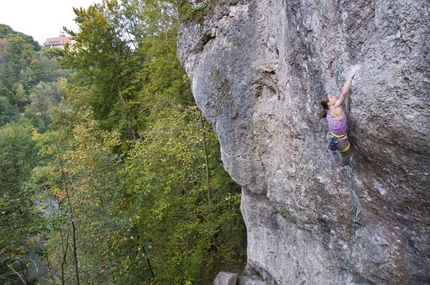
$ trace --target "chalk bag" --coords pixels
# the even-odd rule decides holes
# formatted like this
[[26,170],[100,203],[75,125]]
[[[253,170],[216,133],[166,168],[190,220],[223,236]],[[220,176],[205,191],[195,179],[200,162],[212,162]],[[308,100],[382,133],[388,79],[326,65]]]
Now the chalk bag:
[[338,149],[338,138],[331,136],[329,143],[329,148],[330,150],[335,151]]

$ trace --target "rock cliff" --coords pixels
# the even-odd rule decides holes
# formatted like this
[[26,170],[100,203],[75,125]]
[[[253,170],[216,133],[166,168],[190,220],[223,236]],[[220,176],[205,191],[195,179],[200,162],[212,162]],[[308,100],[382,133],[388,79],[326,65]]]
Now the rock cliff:
[[[241,208],[248,232],[247,266],[238,284],[430,284],[430,109],[429,0],[247,0],[188,1],[198,13],[211,5],[205,15],[182,21],[178,41],[178,55],[192,83],[192,90],[198,105],[219,136],[224,165],[232,177],[243,189]],[[339,157],[327,149],[327,126],[325,120],[320,120],[320,97],[326,93],[339,94],[350,67],[359,63],[362,67],[354,78],[346,103],[349,133],[353,149],[354,166],[350,168],[338,166]]]

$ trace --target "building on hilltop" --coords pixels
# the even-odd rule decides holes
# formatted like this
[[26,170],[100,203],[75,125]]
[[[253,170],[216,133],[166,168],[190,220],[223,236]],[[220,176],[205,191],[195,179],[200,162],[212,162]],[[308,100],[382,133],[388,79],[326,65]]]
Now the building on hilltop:
[[67,43],[72,46],[72,42],[71,37],[68,37],[64,35],[60,35],[59,37],[55,37],[46,39],[44,46],[46,46],[52,48],[63,48],[66,43]]

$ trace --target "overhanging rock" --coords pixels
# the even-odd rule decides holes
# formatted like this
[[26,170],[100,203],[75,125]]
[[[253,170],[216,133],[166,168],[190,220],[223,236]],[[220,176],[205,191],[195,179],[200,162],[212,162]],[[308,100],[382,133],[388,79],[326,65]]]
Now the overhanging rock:
[[[388,0],[326,1],[300,0],[246,1],[236,0],[217,5],[202,18],[184,21],[181,25],[178,41],[178,56],[190,78],[197,103],[219,136],[224,165],[232,177],[243,189],[241,206],[248,233],[247,266],[245,274],[272,284],[430,284],[430,178],[429,115],[430,108],[429,0]],[[336,157],[327,150],[325,121],[319,119],[321,96],[327,92],[338,94],[350,67],[359,62],[362,67],[354,79],[346,104],[355,165],[352,170],[338,166]]]

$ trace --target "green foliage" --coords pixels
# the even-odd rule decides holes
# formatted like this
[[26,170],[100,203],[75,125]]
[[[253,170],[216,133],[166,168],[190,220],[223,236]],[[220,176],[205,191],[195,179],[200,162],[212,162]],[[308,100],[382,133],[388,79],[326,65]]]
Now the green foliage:
[[[9,280],[10,282],[0,284],[20,284],[22,279],[26,280],[27,284],[35,284],[30,281],[34,278],[34,274],[36,270],[35,263],[38,258],[43,255],[43,250],[38,236],[45,226],[40,213],[34,210],[35,206],[32,189],[24,186],[20,189],[15,191],[9,191],[0,197],[0,280]],[[21,277],[21,281],[18,277],[18,273]]]
[[133,208],[137,209],[136,219],[142,244],[152,246],[149,255],[153,265],[157,282],[161,284],[185,284],[189,281],[193,284],[207,284],[222,267],[220,263],[229,268],[240,268],[244,257],[241,243],[244,232],[244,226],[239,212],[240,190],[228,177],[220,164],[219,147],[216,136],[210,131],[206,122],[201,121],[201,113],[193,108],[179,109],[174,107],[165,109],[157,118],[145,134],[145,144],[135,146],[126,165],[122,170]]
[[188,1],[184,0],[180,0],[178,3],[179,16],[182,21],[193,21],[201,23],[203,22],[207,14],[212,12],[217,6],[228,5],[236,5],[238,2],[238,0],[213,0],[203,1],[199,3],[193,4]]
[[18,109],[10,103],[10,102],[7,97],[1,96],[0,97],[0,127],[5,125],[5,124],[13,121],[17,119],[18,117]]
[[207,13],[209,11],[213,8],[215,1],[215,0],[210,1],[206,1],[197,5],[189,3],[188,1],[182,0],[179,5],[179,14],[182,20],[193,21],[202,22],[204,18],[204,17]]
[[119,7],[115,1],[107,1],[107,6],[96,5],[90,6],[87,10],[81,9],[75,9],[76,16],[75,20],[80,27],[80,33],[69,32],[73,37],[74,43],[73,48],[53,51],[60,59],[62,66],[78,71],[72,81],[91,90],[85,103],[91,107],[97,120],[101,123],[101,127],[106,130],[119,130],[125,140],[136,140],[140,128],[139,115],[136,111],[139,104],[136,95],[141,83],[136,80],[136,74],[141,67],[142,61],[141,54],[135,52],[123,32],[124,21]]
[[[16,72],[29,66],[32,60],[35,56],[35,52],[32,45],[26,42],[21,36],[15,34],[11,34],[6,37],[10,44],[9,60]],[[16,78],[19,74],[15,74]]]
[[[0,129],[0,136],[11,138],[0,144],[0,158],[5,161],[2,171],[0,210],[5,209],[0,221],[13,238],[9,241],[0,236],[0,241],[6,250],[1,253],[0,276],[14,281],[24,278],[26,283],[55,284],[210,284],[220,270],[241,271],[245,257],[245,228],[239,211],[240,189],[225,172],[221,162],[218,139],[193,101],[189,82],[176,57],[176,44],[178,17],[177,1],[142,1],[124,0],[120,2],[107,0],[105,5],[95,4],[86,9],[75,9],[79,33],[68,30],[76,44],[72,48],[52,51],[43,48],[35,54],[26,38],[0,25],[0,97],[1,120],[6,124]],[[37,280],[30,280],[38,266]],[[18,120],[18,112],[25,114]]]
[[[35,284],[35,278],[37,271],[41,276],[40,259],[43,255],[42,242],[43,238],[40,234],[44,228],[41,212],[35,206],[38,202],[33,195],[35,189],[30,182],[33,169],[43,162],[42,158],[37,155],[38,149],[32,138],[33,129],[44,131],[49,120],[49,108],[59,100],[59,93],[58,84],[41,82],[48,79],[51,73],[62,74],[58,71],[59,67],[46,52],[39,54],[40,46],[32,38],[21,33],[13,31],[9,26],[0,25],[0,156],[1,161],[0,172],[0,280],[7,282],[1,284],[17,284],[23,282],[27,284]],[[44,60],[44,65],[40,59]]]
[[9,191],[19,191],[22,185],[30,176],[32,169],[38,164],[37,149],[32,138],[33,125],[26,119],[21,119],[21,120],[7,124],[0,129],[0,161],[2,162],[0,165],[0,195]]
[[30,268],[37,257],[40,246],[35,236],[41,231],[42,223],[39,213],[33,211],[34,206],[33,193],[29,187],[25,183],[30,177],[32,169],[38,165],[37,150],[35,143],[32,139],[32,133],[33,127],[29,121],[23,118],[18,121],[7,124],[0,129],[0,178],[0,276],[12,280],[17,278],[16,274],[13,274],[12,269],[28,279]]
[[60,86],[56,83],[45,83],[42,81],[31,90],[33,90],[30,96],[32,106],[37,110],[41,117],[45,126],[47,126],[51,120],[50,115],[50,110],[59,100],[59,92]]
[[[18,112],[23,114],[30,104],[36,105],[46,125],[50,122],[47,113],[47,109],[51,105],[55,105],[60,99],[58,95],[58,87],[55,81],[61,77],[67,77],[68,73],[60,69],[59,65],[53,57],[47,53],[46,48],[40,50],[40,46],[30,37],[18,32],[13,31],[9,26],[4,25],[0,25],[0,95],[1,99],[0,106],[0,126],[8,122],[18,119],[18,115],[11,115]],[[41,105],[42,101],[46,102]]]
[[34,41],[33,37],[24,34],[20,32],[14,31],[10,26],[2,24],[0,24],[0,39],[6,38],[11,35],[17,35],[24,39],[25,42],[33,46],[33,48],[36,52],[40,50],[40,48],[39,44],[35,41]]
[[[45,205],[50,206],[52,200],[57,207],[47,218],[48,225],[51,229],[50,238],[45,245],[49,267],[59,277],[57,281],[62,283],[68,280],[79,281],[83,283],[108,284],[114,274],[111,272],[118,269],[122,263],[122,257],[116,252],[120,252],[125,255],[134,248],[129,246],[128,242],[124,242],[122,233],[130,228],[129,222],[124,216],[116,215],[119,204],[112,203],[112,199],[120,204],[122,193],[117,175],[120,157],[112,153],[112,148],[119,143],[118,134],[101,131],[97,122],[91,119],[91,112],[84,111],[63,116],[51,126],[57,130],[35,136],[42,148],[42,152],[52,158],[49,163],[35,172],[35,181],[39,187],[39,200],[45,201]],[[79,263],[79,276],[75,271]]]
[[34,127],[36,131],[41,132],[45,132],[47,128],[46,127],[45,123],[41,116],[41,114],[38,109],[33,105],[31,105],[27,107],[24,114],[24,118],[27,118],[31,123]]

